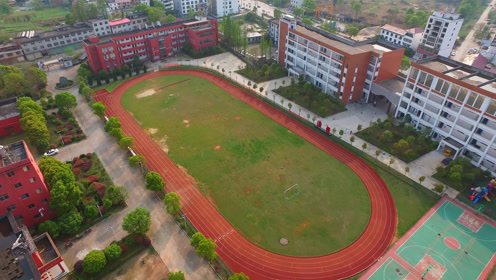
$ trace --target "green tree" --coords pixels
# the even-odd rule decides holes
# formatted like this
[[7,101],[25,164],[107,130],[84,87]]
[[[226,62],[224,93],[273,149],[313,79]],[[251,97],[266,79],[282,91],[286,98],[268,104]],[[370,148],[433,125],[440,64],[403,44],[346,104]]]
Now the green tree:
[[105,115],[105,112],[107,108],[101,101],[100,101],[91,105],[92,109],[93,107],[94,112],[97,116],[102,117]]
[[314,0],[303,0],[301,6],[304,10],[306,14],[311,14],[315,10],[317,6]]
[[166,206],[167,212],[167,213],[171,215],[175,215],[177,213],[181,210],[180,196],[173,192],[170,192],[169,194],[168,192],[164,198],[164,202]]
[[104,253],[107,260],[112,260],[116,259],[121,255],[122,251],[121,247],[115,243],[113,243],[108,246],[108,247],[104,249]]
[[47,232],[52,238],[56,238],[58,237],[60,233],[58,224],[50,220],[47,220],[39,224],[38,231],[40,233],[42,233]]
[[149,11],[152,8],[146,4],[142,3],[143,4],[136,5],[133,11],[139,13],[145,14],[148,15]]
[[350,139],[351,144],[353,145],[354,140],[355,142],[355,137],[353,136],[351,136]]
[[302,24],[303,22],[304,24],[309,26],[313,26],[313,21],[309,18],[305,18],[302,20]]
[[348,31],[348,33],[352,39],[355,36],[357,36],[359,31],[358,28],[354,27],[350,27]]
[[302,8],[296,7],[293,9],[293,13],[296,17],[300,17],[304,14],[304,10]]
[[46,73],[38,68],[34,67],[31,67],[26,70],[24,74],[24,78],[26,85],[29,88],[27,89],[38,90],[46,87],[47,81],[47,77]]
[[132,137],[128,137],[124,136],[119,140],[119,145],[122,149],[126,150],[128,146],[129,147],[133,148],[134,146],[134,139]]
[[450,179],[456,182],[459,182],[461,179],[461,174],[456,172],[452,172],[454,173],[451,173],[449,177],[450,177]]
[[117,141],[120,141],[124,136],[123,132],[121,128],[112,128],[109,133],[109,134],[117,139]]
[[209,238],[201,241],[200,242],[196,250],[196,252],[198,256],[202,256],[208,259],[209,260],[213,260],[217,258],[217,254],[215,250],[218,246],[212,241],[213,240]]
[[395,159],[394,158],[390,158],[389,162],[389,166],[391,166],[395,161]]
[[364,142],[362,145],[362,151],[364,151],[367,147],[367,143]]
[[375,154],[376,156],[376,161],[378,157],[381,153],[381,151],[380,150],[376,150]]
[[85,256],[83,264],[83,268],[84,272],[91,274],[94,274],[100,272],[106,264],[106,260],[104,252],[100,250],[92,250]]
[[6,75],[5,75],[3,79],[4,87],[4,92],[9,96],[15,96],[20,95],[26,92],[26,86],[24,78],[22,74],[14,73],[10,73]]
[[228,280],[249,280],[249,277],[245,275],[245,274],[241,272],[242,273],[236,273],[229,277]]
[[420,176],[419,179],[420,184],[422,184],[423,180],[424,182],[426,178],[425,176]]
[[112,129],[117,128],[121,128],[122,124],[121,123],[117,117],[111,117],[107,123],[105,124],[104,129],[105,132],[110,132]]
[[151,219],[150,212],[143,208],[138,208],[128,213],[123,219],[122,228],[130,234],[146,234],[150,228],[151,224]]
[[402,70],[407,70],[410,66],[410,59],[406,56],[404,55],[401,61],[400,68]]
[[77,233],[83,220],[83,218],[78,212],[74,211],[70,211],[66,213],[59,217],[58,222],[59,229],[62,234],[73,235]]
[[175,22],[176,18],[172,15],[170,14],[165,17],[165,21],[166,23]]
[[177,272],[173,272],[169,273],[168,278],[168,280],[185,280],[185,276],[183,272],[179,271]]
[[76,106],[77,106],[77,100],[75,96],[68,92],[62,92],[55,95],[55,104],[60,111],[65,110],[67,110]]
[[103,202],[103,206],[106,207],[104,208],[108,210],[109,209],[112,207],[112,201],[109,199],[104,199]]
[[137,167],[141,161],[142,165],[143,164],[145,163],[145,159],[142,155],[138,155],[137,153],[137,155],[129,157],[128,160],[129,163],[131,167]]
[[355,19],[358,19],[358,15],[361,13],[362,9],[362,4],[360,2],[356,2],[352,1],[351,3],[352,7],[351,5],[352,10],[355,14]]
[[85,208],[84,212],[84,216],[87,218],[91,219],[96,218],[99,214],[99,212],[96,206],[94,205],[87,205]]
[[98,76],[99,79],[101,80],[105,80],[107,84],[108,82],[109,84],[109,77],[107,71],[103,70],[100,70]]
[[200,232],[196,232],[196,233],[192,235],[190,242],[190,245],[196,248],[198,247],[201,241],[205,240],[205,236]]
[[277,18],[278,19],[282,17],[282,11],[278,9],[274,9],[273,14],[274,14],[274,18]]
[[146,183],[145,187],[150,190],[155,191],[162,191],[166,184],[163,180],[161,176],[157,173],[153,171],[146,173],[145,181]]
[[110,200],[113,205],[117,205],[123,202],[128,195],[126,189],[122,187],[118,186],[108,186],[105,191],[104,200],[106,199]]
[[405,176],[410,170],[410,169],[407,165],[405,168]]

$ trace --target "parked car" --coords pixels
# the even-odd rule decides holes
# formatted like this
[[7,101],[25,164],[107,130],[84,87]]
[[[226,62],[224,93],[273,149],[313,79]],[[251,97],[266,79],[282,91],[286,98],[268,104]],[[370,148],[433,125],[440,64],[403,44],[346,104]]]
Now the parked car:
[[457,54],[455,52],[451,52],[451,56],[455,56]]
[[51,149],[49,150],[45,153],[43,154],[46,156],[53,156],[59,153],[59,150],[57,149]]
[[448,157],[444,159],[443,158],[442,163],[445,165],[449,165],[449,164],[453,159],[449,157]]

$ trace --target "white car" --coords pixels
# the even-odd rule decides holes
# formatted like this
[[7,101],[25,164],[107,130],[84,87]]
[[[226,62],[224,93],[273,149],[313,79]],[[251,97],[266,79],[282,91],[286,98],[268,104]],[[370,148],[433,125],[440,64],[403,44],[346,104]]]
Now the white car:
[[457,54],[455,52],[451,52],[451,56],[455,56]]
[[57,149],[51,149],[45,153],[43,154],[46,156],[53,156],[59,153],[59,150]]

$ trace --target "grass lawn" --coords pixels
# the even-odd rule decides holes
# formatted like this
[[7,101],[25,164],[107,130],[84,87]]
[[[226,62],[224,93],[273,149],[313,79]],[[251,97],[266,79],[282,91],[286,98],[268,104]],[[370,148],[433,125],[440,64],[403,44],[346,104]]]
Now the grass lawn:
[[128,78],[117,80],[119,81],[110,82],[110,83],[99,86],[98,86],[91,88],[95,91],[103,89],[105,89],[109,92],[113,91],[114,89],[123,83],[132,78],[133,77],[126,77]]
[[[351,243],[362,233],[368,222],[370,214],[370,204],[369,197],[360,179],[346,166],[237,99],[205,80],[190,76],[172,75],[147,80],[131,88],[122,98],[122,104],[163,149],[176,164],[183,166],[197,182],[197,187],[243,235],[253,242],[271,251],[287,255],[302,256],[313,256],[327,254],[343,248]],[[299,184],[302,192],[290,200],[285,200],[283,191],[295,184]],[[192,79],[164,89],[152,95],[137,99],[136,94],[153,93],[153,89],[160,88],[187,79]],[[287,237],[290,241],[289,245],[284,247],[279,244],[280,237]]]
[[[22,31],[33,30],[44,30],[46,31],[55,28],[60,19],[62,21],[64,20],[64,16],[69,12],[62,7],[55,8],[49,8],[37,11],[28,11],[16,12],[5,17],[0,23],[0,28],[3,34]],[[21,21],[14,22],[11,18],[17,18],[17,17],[21,18]],[[29,15],[29,20],[25,20],[26,15]]]

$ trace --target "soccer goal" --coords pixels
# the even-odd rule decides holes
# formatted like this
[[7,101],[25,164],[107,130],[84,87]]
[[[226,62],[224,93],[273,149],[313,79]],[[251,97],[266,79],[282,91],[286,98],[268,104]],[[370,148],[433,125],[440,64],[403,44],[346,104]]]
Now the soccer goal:
[[297,195],[301,193],[301,190],[298,184],[295,184],[284,191],[284,196],[286,200],[290,200],[291,199]]

